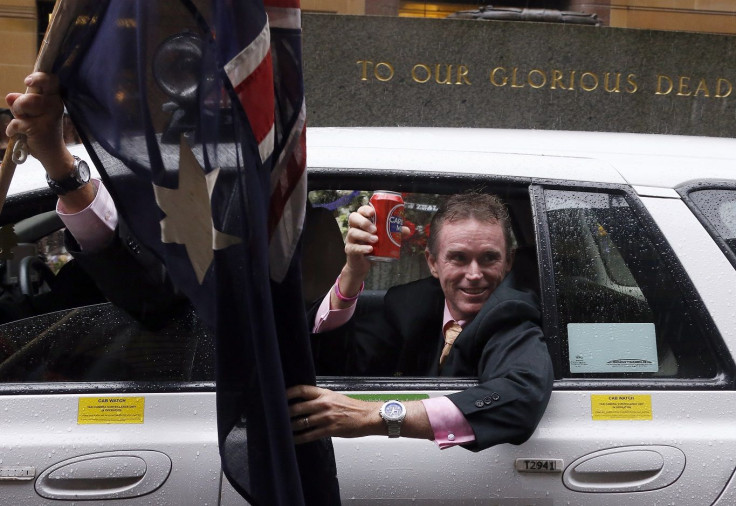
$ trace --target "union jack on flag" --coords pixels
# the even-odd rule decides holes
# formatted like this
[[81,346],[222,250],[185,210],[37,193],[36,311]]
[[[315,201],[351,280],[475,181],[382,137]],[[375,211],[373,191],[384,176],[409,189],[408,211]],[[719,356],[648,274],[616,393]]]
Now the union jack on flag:
[[190,299],[201,318],[214,330],[216,339],[218,432],[223,469],[230,482],[252,505],[340,504],[331,442],[326,440],[294,447],[285,392],[286,386],[316,383],[302,298],[299,244],[306,206],[305,137],[306,118],[301,63],[300,1],[294,0],[206,0],[103,0],[93,3],[69,32],[56,64],[67,107],[115,202],[121,217],[136,237],[162,261],[173,284]]
[[301,12],[298,0],[266,0],[265,5],[268,21],[248,45],[225,65],[225,70],[249,120],[259,147],[259,153],[264,164],[271,158],[271,202],[269,216],[271,275],[275,281],[282,281],[295,250],[302,228],[306,206],[306,113],[301,66]]

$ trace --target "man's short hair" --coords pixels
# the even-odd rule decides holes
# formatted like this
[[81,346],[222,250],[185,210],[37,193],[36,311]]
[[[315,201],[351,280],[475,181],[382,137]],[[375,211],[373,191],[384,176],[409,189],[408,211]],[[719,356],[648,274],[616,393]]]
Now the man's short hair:
[[430,224],[430,234],[428,238],[428,248],[431,254],[437,256],[437,242],[442,226],[447,222],[455,222],[468,219],[474,219],[481,222],[492,223],[498,223],[502,227],[506,244],[507,257],[511,255],[513,247],[512,233],[508,211],[504,203],[495,195],[477,192],[469,192],[450,196],[441,203],[438,210],[433,217]]

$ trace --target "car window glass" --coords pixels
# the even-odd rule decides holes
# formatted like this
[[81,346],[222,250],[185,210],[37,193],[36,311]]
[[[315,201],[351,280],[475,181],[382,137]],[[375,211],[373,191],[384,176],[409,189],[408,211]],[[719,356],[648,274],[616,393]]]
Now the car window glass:
[[192,310],[188,309],[170,320],[164,327],[156,330],[147,329],[120,309],[109,303],[95,305],[50,313],[0,325],[0,383],[133,381],[138,382],[167,382],[208,381],[214,378],[213,340]]
[[545,194],[559,321],[567,372],[572,378],[593,376],[713,378],[716,373],[716,361],[702,331],[702,324],[697,320],[682,293],[681,286],[673,276],[658,250],[665,241],[656,241],[649,237],[623,196],[605,193],[549,190]]
[[716,189],[710,189],[706,190],[697,190],[690,193],[689,196],[691,200],[703,214],[717,234],[723,239],[733,253],[736,254],[736,190]]
[[105,302],[96,286],[66,250],[64,243],[63,225],[55,211],[48,211],[0,228],[0,323],[6,322],[68,308]]

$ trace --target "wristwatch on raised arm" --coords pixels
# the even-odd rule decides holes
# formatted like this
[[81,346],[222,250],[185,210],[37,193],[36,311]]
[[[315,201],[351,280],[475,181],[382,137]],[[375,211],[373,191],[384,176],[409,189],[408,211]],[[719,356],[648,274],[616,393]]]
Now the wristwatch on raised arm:
[[388,438],[397,438],[400,436],[401,424],[404,420],[406,415],[406,409],[403,403],[396,400],[390,400],[383,404],[379,412],[381,418],[385,421],[388,428]]
[[64,195],[69,192],[78,189],[87,184],[90,180],[91,175],[89,166],[85,161],[73,154],[74,159],[73,172],[66,176],[60,180],[53,180],[47,173],[46,177],[48,185],[56,195]]

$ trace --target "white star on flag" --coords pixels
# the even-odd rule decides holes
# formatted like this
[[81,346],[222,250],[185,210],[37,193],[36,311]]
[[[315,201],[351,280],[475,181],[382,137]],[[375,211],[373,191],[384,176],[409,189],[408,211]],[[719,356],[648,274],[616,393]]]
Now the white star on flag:
[[240,238],[223,233],[215,229],[212,219],[210,200],[220,169],[218,168],[206,175],[183,136],[180,142],[179,178],[177,190],[155,185],[153,187],[157,204],[166,215],[160,222],[162,243],[175,243],[184,245],[200,286],[214,258],[214,250],[218,250],[240,242]]

